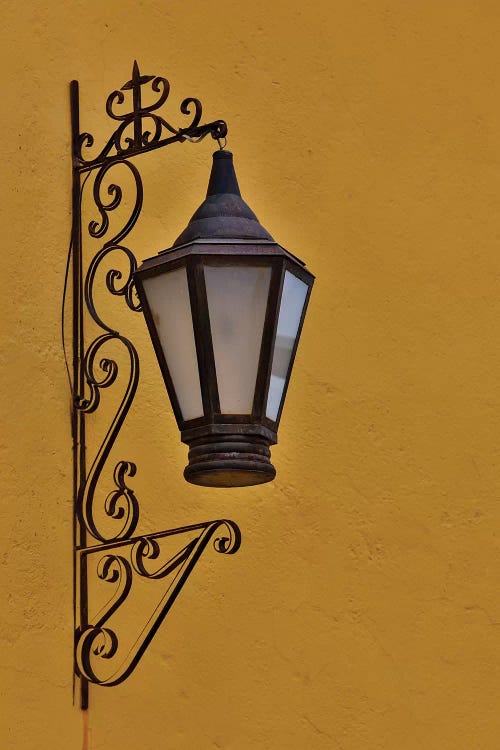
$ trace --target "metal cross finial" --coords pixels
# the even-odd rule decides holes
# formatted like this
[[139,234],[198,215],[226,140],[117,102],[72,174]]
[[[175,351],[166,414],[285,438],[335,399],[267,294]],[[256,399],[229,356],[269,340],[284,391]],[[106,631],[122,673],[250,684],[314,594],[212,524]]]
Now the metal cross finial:
[[134,89],[135,91],[137,88],[140,92],[140,87],[146,83],[154,79],[155,76],[141,76],[138,64],[135,59],[133,66],[133,70],[132,75],[132,79],[122,86],[122,90]]
[[133,115],[134,137],[134,146],[140,148],[142,144],[142,119],[141,96],[141,87],[155,78],[155,76],[141,76],[137,60],[134,61],[132,76],[131,80],[122,86],[122,90],[132,90],[133,94]]

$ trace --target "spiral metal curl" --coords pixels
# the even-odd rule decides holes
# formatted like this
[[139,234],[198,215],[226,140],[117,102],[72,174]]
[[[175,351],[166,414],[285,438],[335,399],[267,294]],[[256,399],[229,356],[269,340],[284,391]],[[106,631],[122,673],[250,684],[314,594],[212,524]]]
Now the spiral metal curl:
[[132,583],[132,572],[130,564],[124,557],[114,554],[102,556],[98,564],[97,573],[99,578],[104,581],[117,584],[114,593],[106,604],[93,619],[93,624],[86,626],[81,632],[77,633],[76,654],[76,662],[80,675],[93,682],[100,682],[100,679],[94,670],[92,665],[93,657],[110,660],[114,657],[118,649],[118,637],[114,631],[104,626],[114,612],[118,609],[128,596]]
[[129,233],[136,223],[143,205],[143,192],[142,181],[138,169],[129,161],[125,159],[106,164],[99,169],[94,183],[93,192],[94,201],[101,216],[100,222],[94,220],[89,223],[89,233],[92,237],[100,238],[105,235],[109,227],[109,212],[113,211],[120,205],[122,198],[122,190],[118,185],[111,183],[106,190],[112,199],[106,203],[101,196],[102,182],[109,170],[118,165],[122,165],[128,168],[134,177],[136,193],[135,203],[130,216],[119,232],[105,242],[105,246],[117,244]]
[[98,482],[112,447],[127,415],[136,392],[139,376],[139,362],[137,352],[129,340],[117,334],[104,334],[94,341],[89,348],[90,356],[90,367],[84,368],[91,394],[89,399],[80,402],[79,407],[88,412],[95,411],[100,401],[100,394],[103,387],[108,387],[115,381],[118,371],[116,361],[105,358],[100,361],[101,370],[105,365],[105,377],[98,381],[92,368],[98,350],[108,342],[120,342],[125,348],[129,356],[129,377],[125,392],[115,415],[88,473],[79,503],[79,511],[80,519],[93,537],[103,542],[127,538],[134,533],[139,517],[139,505],[134,492],[126,482],[126,476],[133,477],[137,471],[134,463],[127,461],[121,461],[116,464],[113,474],[116,487],[107,497],[104,509],[109,518],[120,521],[120,527],[112,532],[105,532],[99,528],[95,520],[94,509],[94,498]]
[[131,560],[133,568],[140,576],[150,579],[157,579],[165,577],[189,557],[198,540],[194,540],[187,545],[179,552],[154,570],[150,570],[145,564],[145,560],[155,560],[159,557],[160,551],[160,546],[155,538],[142,537],[134,544],[131,554]]

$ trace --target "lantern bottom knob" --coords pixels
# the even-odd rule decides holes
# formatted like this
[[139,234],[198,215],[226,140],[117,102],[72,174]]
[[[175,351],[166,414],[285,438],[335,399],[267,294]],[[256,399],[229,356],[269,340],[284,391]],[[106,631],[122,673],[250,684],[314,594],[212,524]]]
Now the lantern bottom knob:
[[210,487],[235,487],[250,486],[268,482],[274,479],[276,471],[270,460],[269,442],[262,438],[248,435],[219,435],[210,437],[206,436],[190,442],[188,455],[189,463],[184,472],[184,476],[187,481],[193,484]]

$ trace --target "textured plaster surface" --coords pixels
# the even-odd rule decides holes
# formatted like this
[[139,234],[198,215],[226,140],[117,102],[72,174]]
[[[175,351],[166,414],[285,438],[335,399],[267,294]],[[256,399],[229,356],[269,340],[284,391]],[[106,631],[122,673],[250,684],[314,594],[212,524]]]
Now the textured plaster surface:
[[[500,188],[500,10],[494,2],[378,2],[254,3],[73,2],[2,4],[2,269],[4,284],[0,364],[3,416],[0,437],[0,549],[2,585],[0,624],[1,750],[295,750],[498,750],[500,744],[499,452]],[[88,717],[72,706],[71,477],[68,389],[60,345],[60,301],[70,226],[70,189],[68,80],[81,80],[82,125],[102,141],[108,132],[104,104],[107,93],[127,80],[135,56],[145,73],[166,74],[172,85],[169,113],[176,122],[179,102],[190,94],[203,99],[207,119],[226,117],[243,195],[263,223],[283,245],[307,260],[317,279],[274,456],[277,481],[251,490],[217,491],[187,486],[181,479],[185,456],[140,319],[129,323],[144,357],[144,376],[137,404],[116,455],[136,462],[145,531],[223,516],[236,519],[243,531],[242,550],[232,558],[206,554],[136,673],[118,689],[92,689]],[[206,140],[201,146],[178,145],[145,159],[145,223],[130,242],[141,258],[171,244],[203,198],[212,147]]]

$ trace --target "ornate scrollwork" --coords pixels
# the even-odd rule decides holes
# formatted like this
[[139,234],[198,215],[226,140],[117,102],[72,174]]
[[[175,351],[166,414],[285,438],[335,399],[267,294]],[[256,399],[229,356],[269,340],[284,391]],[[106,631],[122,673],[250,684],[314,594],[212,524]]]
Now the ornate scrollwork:
[[126,538],[135,531],[139,518],[139,505],[135,493],[127,484],[125,479],[127,476],[132,477],[136,474],[136,466],[133,462],[119,461],[116,465],[113,474],[116,489],[110,492],[106,498],[105,503],[105,511],[108,517],[119,520],[123,520],[121,532],[113,538]]
[[118,296],[124,296],[127,305],[131,311],[136,312],[143,311],[137,296],[133,279],[133,274],[135,270],[136,264],[135,256],[126,248],[122,246],[115,245],[107,247],[107,250],[122,250],[127,256],[130,263],[129,273],[121,285],[117,285],[116,281],[122,279],[122,272],[116,269],[112,269],[107,273],[106,280],[107,289],[112,294]]
[[101,351],[113,343],[119,343],[127,351],[129,358],[128,379],[123,396],[112,422],[87,476],[79,504],[79,515],[86,528],[94,538],[105,541],[127,538],[134,533],[139,517],[139,505],[134,492],[127,484],[126,477],[133,477],[137,469],[131,461],[120,461],[116,464],[113,475],[116,488],[107,495],[104,505],[105,516],[121,523],[112,532],[101,529],[95,519],[94,500],[97,485],[108,456],[129,410],[137,389],[139,377],[139,361],[137,352],[131,341],[110,327],[98,312],[94,297],[94,287],[97,273],[105,258],[112,253],[124,255],[128,263],[128,272],[125,277],[119,269],[113,268],[106,273],[106,287],[111,294],[124,297],[129,308],[135,312],[141,309],[135,298],[133,274],[137,266],[136,258],[130,249],[118,243],[126,237],[135,225],[142,207],[143,193],[141,177],[136,167],[125,160],[101,166],[98,170],[93,187],[94,201],[101,217],[100,222],[90,221],[88,234],[97,238],[104,238],[110,227],[108,214],[119,206],[124,192],[118,184],[110,183],[106,191],[112,200],[105,202],[102,198],[103,181],[111,167],[122,164],[130,171],[134,179],[135,198],[132,210],[124,225],[108,239],[90,262],[85,278],[84,297],[86,307],[92,319],[104,332],[92,341],[85,352],[83,362],[84,379],[89,390],[88,398],[81,394],[77,400],[77,408],[86,413],[94,412],[99,405],[102,391],[115,383],[119,369],[115,359],[101,355]]
[[111,583],[117,583],[115,591],[107,603],[93,619],[94,623],[94,628],[101,628],[104,624],[126,599],[130,591],[132,583],[132,572],[130,564],[123,556],[115,554],[107,554],[100,559],[97,568],[97,575],[102,580]]
[[145,560],[157,560],[160,553],[160,546],[157,540],[153,537],[141,537],[134,545],[131,552],[131,560],[133,568],[140,576],[151,579],[156,579],[163,578],[175,569],[181,563],[188,558],[196,542],[190,542],[181,550],[175,555],[158,567],[153,570],[149,570],[145,564]]
[[101,216],[101,222],[93,220],[89,225],[89,233],[92,237],[100,238],[105,235],[109,227],[109,221],[108,214],[120,205],[122,198],[122,188],[114,183],[109,184],[107,191],[112,199],[106,204],[101,196],[102,183],[109,169],[121,164],[130,170],[135,180],[136,196],[134,205],[130,217],[120,230],[106,242],[105,246],[117,244],[128,235],[138,219],[143,203],[143,189],[140,174],[136,167],[129,161],[125,159],[106,164],[100,168],[95,179],[93,190],[94,201]]
[[[218,520],[128,540],[130,562],[122,555],[105,555],[98,563],[98,575],[101,580],[117,584],[114,594],[105,606],[77,636],[76,656],[79,673],[92,682],[106,686],[117,685],[127,678],[134,669],[179,593],[196,563],[216,531],[222,527],[228,535],[229,544],[223,549],[214,542],[216,551],[228,554],[236,553],[241,541],[240,531],[234,522],[227,520]],[[142,578],[157,579],[173,575],[171,582],[151,617],[129,650],[117,665],[111,660],[119,654],[119,639],[114,630],[104,626],[116,610],[127,598],[133,582],[132,569]],[[157,560],[160,554],[159,539],[188,533],[195,531],[201,532],[177,553],[152,572],[144,566],[145,559]],[[102,659],[111,661],[107,676],[99,676],[104,666]],[[88,556],[99,552],[99,546],[85,550],[81,554]]]
[[110,333],[101,335],[92,342],[85,353],[83,364],[84,376],[90,392],[90,396],[86,398],[82,395],[77,398],[77,408],[86,413],[91,413],[96,410],[100,402],[100,393],[101,389],[108,388],[115,382],[118,372],[118,365],[115,361],[107,357],[102,357],[98,362],[98,366],[102,374],[100,376],[97,371],[96,359],[102,347],[110,341],[114,341],[116,337],[114,333]]
[[123,344],[129,355],[130,366],[127,386],[117,411],[87,475],[79,505],[79,517],[93,537],[103,542],[126,538],[132,535],[137,525],[139,517],[139,506],[134,492],[125,481],[126,476],[133,477],[137,470],[134,463],[127,461],[120,461],[116,464],[113,474],[116,487],[106,498],[104,509],[108,517],[120,521],[120,528],[111,533],[100,530],[95,520],[94,505],[94,498],[97,485],[111,449],[126,417],[136,392],[139,376],[139,362],[137,352],[129,340],[117,334],[106,333],[97,338],[88,348],[84,361],[84,368],[87,381],[90,388],[90,397],[79,402],[78,407],[88,413],[95,411],[100,401],[100,392],[102,388],[107,388],[115,382],[118,371],[117,361],[107,358],[100,359],[99,366],[105,375],[99,380],[95,375],[95,361],[98,351],[106,344],[114,340]]
[[[91,167],[103,162],[108,158],[124,156],[128,157],[140,151],[175,141],[204,137],[210,133],[214,139],[224,138],[227,134],[227,125],[222,119],[201,126],[202,108],[201,102],[193,97],[187,97],[181,102],[180,110],[183,115],[192,116],[191,122],[183,127],[175,127],[156,112],[167,100],[170,92],[170,84],[166,78],[141,74],[135,60],[131,79],[118,90],[113,91],[109,96],[106,103],[106,112],[110,118],[120,123],[98,156],[86,160],[82,153],[83,149],[92,148],[95,138],[89,133],[80,134],[77,144],[76,157],[81,167]],[[158,99],[152,104],[146,106],[142,102],[142,89],[150,82],[153,93],[159,93]],[[122,106],[126,98],[123,92],[132,91],[132,109],[127,112],[116,111],[116,107]],[[143,126],[149,124],[148,130]]]
[[124,297],[127,305],[132,311],[136,312],[142,310],[136,295],[133,279],[133,274],[137,266],[136,258],[132,252],[125,246],[114,244],[106,244],[94,257],[91,262],[85,279],[85,302],[92,318],[99,327],[111,334],[116,334],[113,328],[107,325],[98,312],[94,300],[94,282],[97,271],[105,257],[112,253],[122,253],[128,261],[129,266],[127,275],[121,283],[117,284],[123,277],[122,272],[116,268],[108,271],[106,275],[106,287],[111,294]]
[[99,561],[97,568],[97,575],[101,580],[111,583],[117,583],[116,588],[112,596],[103,608],[93,618],[93,624],[86,626],[77,632],[76,653],[76,662],[80,674],[92,681],[100,681],[92,666],[92,655],[101,659],[112,659],[118,650],[118,638],[115,632],[104,625],[125,600],[130,592],[132,581],[132,570],[129,562],[122,555],[110,554],[102,557]]

